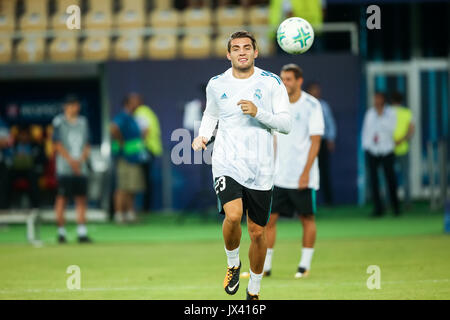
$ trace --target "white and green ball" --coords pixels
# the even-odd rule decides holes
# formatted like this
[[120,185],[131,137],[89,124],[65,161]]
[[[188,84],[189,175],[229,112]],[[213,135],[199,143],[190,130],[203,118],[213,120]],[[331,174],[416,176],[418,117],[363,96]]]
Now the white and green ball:
[[310,23],[304,19],[297,17],[293,17],[285,20],[279,25],[277,32],[277,41],[282,50],[290,54],[300,54],[304,53],[311,48],[314,41],[314,31]]

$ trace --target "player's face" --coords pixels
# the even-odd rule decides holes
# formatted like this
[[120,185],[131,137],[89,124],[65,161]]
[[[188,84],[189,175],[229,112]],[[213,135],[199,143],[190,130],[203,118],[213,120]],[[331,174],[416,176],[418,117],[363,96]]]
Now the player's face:
[[374,103],[375,107],[379,108],[383,107],[385,103],[385,99],[383,95],[379,94],[376,94],[374,97]]
[[254,50],[251,39],[246,37],[244,38],[239,38],[231,40],[230,52],[227,53],[227,58],[232,62],[232,67],[241,71],[247,71],[253,67],[255,58],[258,56],[258,52],[255,48]]
[[295,78],[294,72],[292,71],[282,71],[280,76],[286,88],[289,95],[291,95],[301,89],[301,86],[303,82],[303,78]]
[[76,102],[72,103],[69,103],[65,104],[65,109],[64,109],[67,116],[71,117],[75,117],[79,114],[80,108],[80,104]]

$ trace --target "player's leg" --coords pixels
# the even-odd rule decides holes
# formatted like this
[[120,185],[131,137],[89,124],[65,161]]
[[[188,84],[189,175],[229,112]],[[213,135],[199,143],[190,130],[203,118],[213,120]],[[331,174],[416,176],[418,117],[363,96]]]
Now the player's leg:
[[265,260],[263,270],[264,276],[270,276],[271,274],[272,264],[272,260],[276,239],[277,229],[277,222],[279,215],[279,213],[273,212],[270,216],[269,221],[266,227],[266,240],[267,248]]
[[292,202],[289,198],[289,190],[275,186],[273,190],[273,198],[270,217],[266,227],[266,235],[267,249],[263,271],[264,271],[264,276],[270,276],[271,274],[273,254],[274,254],[274,248],[276,240],[277,228],[277,222],[280,215],[288,217],[292,217],[294,214],[295,208]]
[[247,290],[247,300],[259,300],[259,296],[261,280],[263,276],[263,271],[267,248],[265,229],[269,220],[272,204],[272,190],[262,191],[257,190],[245,189],[243,200],[247,209],[247,226],[251,242],[249,250],[250,270],[250,278]]
[[57,195],[55,201],[54,210],[55,210],[57,226],[58,226],[58,242],[61,243],[65,243],[66,241],[66,236],[65,223],[64,214],[66,202],[66,198],[65,197],[61,195]]
[[263,271],[267,248],[265,233],[265,227],[257,224],[247,215],[247,225],[250,238],[251,241],[249,250],[250,272],[250,278],[247,291],[249,296],[258,296],[260,291],[260,286],[261,280],[263,276]]
[[219,203],[219,212],[225,215],[222,227],[222,231],[224,240],[224,245],[227,258],[227,269],[223,284],[226,292],[231,295],[235,294],[239,288],[239,280],[241,264],[239,256],[240,241],[242,232],[241,229],[241,222],[243,211],[242,190],[242,186],[233,179],[226,176],[222,176],[215,179],[215,188]]
[[[234,250],[239,247],[242,232],[241,227],[241,222],[243,211],[243,207],[242,200],[243,199],[239,198],[226,203],[223,206],[224,211],[225,215],[222,228],[225,247],[228,251]],[[229,267],[233,265],[229,263]]]
[[302,224],[303,233],[301,258],[294,278],[300,278],[308,276],[310,270],[314,249],[317,231],[315,220],[316,207],[316,190],[310,188],[302,190],[292,190],[291,197],[290,197],[294,203],[299,214],[299,217]]
[[60,177],[58,180],[58,184],[57,195],[56,195],[54,207],[58,229],[58,243],[66,243],[66,236],[65,223],[64,214],[66,203],[66,199],[69,193],[71,187],[67,178],[65,177]]
[[296,278],[306,277],[311,269],[311,263],[314,252],[314,246],[316,238],[317,230],[315,220],[315,216],[311,214],[309,215],[300,215],[300,219],[302,224],[303,229],[303,233],[302,248],[301,259],[298,268],[298,273],[296,274]]
[[78,176],[73,178],[74,188],[74,197],[75,205],[77,216],[77,225],[78,223],[77,229],[78,241],[81,243],[88,243],[92,242],[88,235],[86,224],[87,198],[87,178],[85,177]]

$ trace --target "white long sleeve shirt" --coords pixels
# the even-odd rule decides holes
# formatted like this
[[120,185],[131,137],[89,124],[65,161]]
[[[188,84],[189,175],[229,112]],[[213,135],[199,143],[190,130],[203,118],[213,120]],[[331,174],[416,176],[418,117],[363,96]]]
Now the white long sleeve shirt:
[[[255,67],[253,75],[246,79],[238,79],[233,76],[231,68],[220,75],[212,78],[209,82],[206,89],[207,101],[199,132],[199,135],[210,139],[219,120],[219,125],[215,140],[212,161],[213,177],[229,176],[245,187],[256,190],[269,190],[273,187],[274,167],[273,130],[286,134],[290,132],[292,120],[289,109],[289,98],[285,87],[280,78],[271,73]],[[244,115],[238,103],[241,99],[252,101],[258,109],[255,117]]]
[[375,156],[384,156],[394,151],[395,145],[393,134],[396,127],[396,113],[391,107],[385,106],[381,115],[379,115],[374,107],[372,107],[368,110],[366,112],[364,119],[362,131],[362,146],[364,150]]

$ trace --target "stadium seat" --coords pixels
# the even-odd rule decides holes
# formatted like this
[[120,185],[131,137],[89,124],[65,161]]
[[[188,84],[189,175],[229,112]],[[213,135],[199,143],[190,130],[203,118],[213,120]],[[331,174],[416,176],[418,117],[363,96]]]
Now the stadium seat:
[[15,29],[15,16],[16,0],[0,0],[0,32],[13,32]]
[[205,58],[210,56],[211,50],[211,40],[209,36],[197,34],[189,34],[185,36],[181,42],[181,55],[185,58]]
[[65,62],[77,60],[78,40],[76,37],[58,37],[53,40],[49,47],[49,56],[51,61],[58,62]]
[[44,60],[45,52],[45,42],[44,38],[40,37],[24,37],[18,44],[16,50],[16,55],[17,61],[22,62],[39,62]]
[[7,63],[11,61],[12,57],[12,40],[8,38],[0,38],[0,63]]
[[156,9],[158,10],[154,10],[149,13],[149,23],[151,27],[156,28],[174,28],[178,27],[180,18],[180,15],[177,10],[173,9]]
[[215,12],[215,20],[219,33],[227,32],[233,29],[234,30],[241,27],[245,24],[245,11],[241,7],[235,6],[223,6],[217,8]]
[[210,27],[212,20],[212,13],[209,7],[202,7],[200,8],[196,7],[188,8],[183,11],[181,15],[182,24],[186,27]]
[[25,12],[20,18],[19,22],[20,30],[25,31],[46,31],[48,24],[48,0],[26,0],[25,5]]
[[100,1],[96,0],[92,0],[89,2],[90,8],[88,12],[83,19],[85,29],[111,29],[113,21],[112,8],[112,0],[106,0]]
[[214,38],[212,46],[213,50],[213,56],[222,58],[226,57],[228,40],[230,36],[228,33],[223,33],[218,35]]
[[80,6],[80,0],[58,0],[56,3],[56,10],[53,16],[51,17],[50,22],[50,27],[54,30],[67,30],[67,24],[66,26],[67,19],[69,16],[66,12],[67,8],[71,5],[75,5]]
[[123,36],[118,39],[115,43],[113,53],[114,51],[114,58],[120,60],[128,60],[139,59],[143,57],[143,37],[133,35],[133,36],[127,35],[129,36]]
[[248,14],[249,21],[249,25],[254,26],[267,25],[268,23],[268,17],[269,13],[268,8],[267,6],[263,6],[257,5],[258,6],[254,6],[250,7]]
[[173,0],[153,0],[153,8],[156,9],[172,9],[173,7]]
[[81,48],[81,59],[88,61],[100,61],[107,60],[110,55],[110,40],[108,37],[96,36],[91,36],[84,41]]
[[157,34],[149,40],[147,44],[147,52],[148,52],[147,56],[151,59],[172,59],[176,58],[177,54],[177,49],[178,37],[175,35],[168,35],[155,33]]
[[120,28],[141,28],[145,27],[146,21],[145,22],[146,16],[146,11],[145,0],[121,0],[122,7],[121,11],[117,14],[115,18],[116,22],[116,26]]

